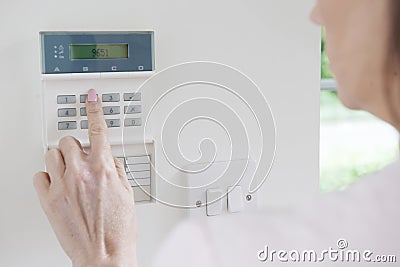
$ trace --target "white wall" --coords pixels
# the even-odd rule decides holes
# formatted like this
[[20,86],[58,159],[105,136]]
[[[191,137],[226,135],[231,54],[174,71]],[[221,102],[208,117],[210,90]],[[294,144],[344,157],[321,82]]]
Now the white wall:
[[[275,116],[277,127],[277,151],[276,160],[269,179],[260,192],[261,203],[265,206],[284,206],[304,198],[315,190],[318,182],[319,102],[319,42],[320,30],[308,21],[308,14],[312,6],[313,0],[218,0],[189,1],[177,0],[166,1],[158,0],[136,1],[119,0],[111,1],[60,1],[48,0],[26,1],[3,1],[0,5],[0,68],[2,103],[1,137],[0,204],[0,266],[70,266],[55,238],[39,206],[32,184],[31,177],[37,171],[43,169],[43,161],[41,137],[39,46],[38,32],[44,30],[129,30],[154,29],[156,33],[156,66],[158,70],[179,63],[195,60],[210,60],[230,65],[241,70],[257,83],[268,100]],[[159,205],[138,207],[140,240],[139,255],[141,266],[147,266],[159,243],[180,218],[181,211]]]

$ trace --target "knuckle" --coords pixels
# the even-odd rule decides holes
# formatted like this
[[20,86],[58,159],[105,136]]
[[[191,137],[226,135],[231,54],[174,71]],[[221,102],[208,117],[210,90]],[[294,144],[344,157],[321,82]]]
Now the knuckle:
[[66,157],[74,154],[75,148],[72,146],[66,146],[62,149],[62,153],[65,159],[63,160],[68,161],[72,161],[68,158],[66,158]]
[[91,171],[86,167],[80,166],[82,167],[71,167],[69,171],[69,176],[71,180],[75,185],[79,187],[86,186],[92,184],[96,177],[95,172]]
[[93,177],[91,175],[82,173],[76,173],[74,176],[74,180],[75,184],[79,186],[80,185],[87,185],[91,183]]
[[100,182],[101,181],[107,180],[116,176],[116,170],[113,164],[110,164],[110,161],[105,158],[97,158],[92,160],[88,158],[79,163],[69,165],[68,171],[67,175],[69,180],[75,186],[79,188],[92,188],[95,186],[100,186],[104,183]]
[[114,161],[117,168],[122,169],[123,168],[123,164],[121,163],[119,159],[114,157]]
[[97,165],[95,169],[95,174],[100,177],[110,177],[112,174],[114,170],[113,169],[109,164],[103,163],[104,164]]
[[70,136],[64,136],[66,137],[62,137],[59,142],[59,145],[60,147],[65,146],[72,143],[72,142],[76,142],[76,139],[74,137]]
[[96,103],[91,103],[89,104],[88,104],[87,108],[87,112],[94,115],[99,114],[103,113],[102,112],[102,108],[100,104]]
[[45,155],[45,159],[48,159],[46,160],[54,158],[58,155],[59,151],[58,149],[53,148],[49,150],[48,150]]
[[64,142],[70,142],[75,140],[75,138],[71,136],[66,136],[60,139],[62,140],[59,141]]
[[41,182],[43,173],[41,172],[36,173],[33,177],[33,183],[35,187],[39,187],[38,186]]
[[81,167],[74,165],[76,164],[72,164],[68,166],[68,176],[72,178],[73,179],[79,179],[82,174],[83,170]]
[[93,181],[97,181],[105,178],[110,177],[113,175],[113,170],[110,164],[104,163],[99,163],[97,164],[90,164],[86,166],[72,168],[71,171],[71,175],[75,181],[81,184],[93,183]]
[[94,136],[105,135],[106,129],[105,124],[102,120],[101,122],[94,122],[91,126],[89,131],[91,136]]

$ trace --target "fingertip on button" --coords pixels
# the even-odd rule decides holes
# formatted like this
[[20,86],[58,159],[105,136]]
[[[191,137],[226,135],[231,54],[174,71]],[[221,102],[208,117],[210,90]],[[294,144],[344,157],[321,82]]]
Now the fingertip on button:
[[92,89],[91,88],[88,92],[88,96],[87,98],[88,102],[97,102],[97,94],[96,90]]

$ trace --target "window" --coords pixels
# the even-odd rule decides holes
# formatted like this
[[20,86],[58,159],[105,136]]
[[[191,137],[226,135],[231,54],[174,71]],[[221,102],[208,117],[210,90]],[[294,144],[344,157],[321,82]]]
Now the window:
[[322,192],[328,192],[343,189],[365,175],[378,171],[396,159],[398,155],[398,143],[399,139],[397,131],[389,125],[381,121],[368,113],[361,111],[352,111],[344,107],[340,102],[337,96],[336,89],[336,84],[329,69],[329,61],[326,55],[325,48],[325,35],[323,30],[322,37],[321,56],[321,76],[320,113],[320,187]]

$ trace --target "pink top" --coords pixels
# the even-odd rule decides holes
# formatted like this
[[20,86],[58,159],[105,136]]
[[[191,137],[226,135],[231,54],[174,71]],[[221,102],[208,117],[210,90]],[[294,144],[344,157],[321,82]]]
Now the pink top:
[[[287,255],[281,254],[281,260],[287,259],[283,266],[314,266],[308,262],[294,264],[292,259],[296,259],[295,249],[303,256],[304,250],[314,250],[319,259],[324,255],[324,262],[318,266],[343,266],[341,259],[333,264],[340,253],[357,250],[361,258],[361,263],[351,262],[344,266],[381,266],[386,264],[378,263],[365,263],[364,256],[366,260],[378,260],[377,256],[397,256],[397,262],[388,266],[399,266],[400,258],[400,159],[383,170],[360,180],[345,191],[322,195],[312,203],[292,210],[264,210],[254,214],[237,214],[226,216],[218,216],[204,222],[187,221],[177,226],[162,246],[161,250],[154,260],[154,266],[195,267],[221,267],[282,266],[281,261],[275,253],[273,263],[270,254],[266,262],[259,261],[265,257],[267,253],[262,253],[268,245],[268,254],[273,250],[285,250]],[[333,254],[331,262],[328,255],[323,252],[330,249],[338,250],[338,254]],[[288,258],[291,251],[293,258]],[[345,256],[344,261],[350,257]]]

